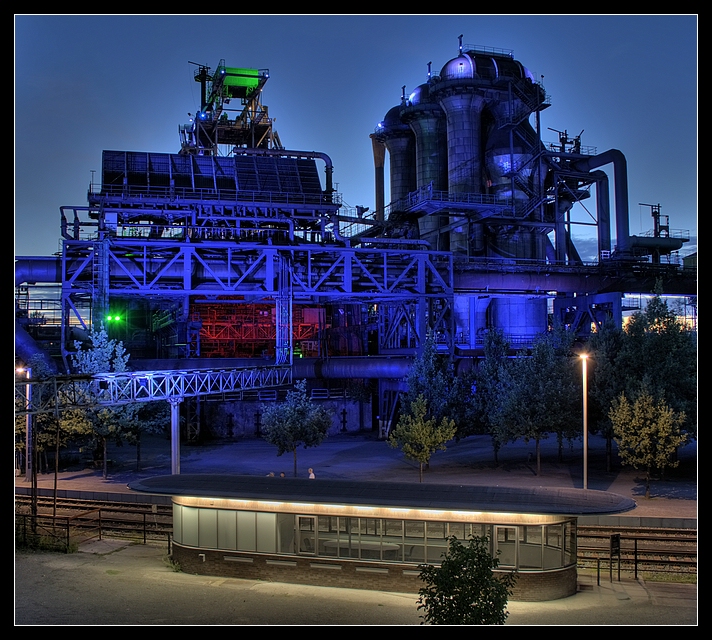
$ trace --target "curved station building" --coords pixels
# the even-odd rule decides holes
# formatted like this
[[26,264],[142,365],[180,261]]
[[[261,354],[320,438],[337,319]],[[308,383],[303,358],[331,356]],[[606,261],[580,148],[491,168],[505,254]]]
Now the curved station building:
[[450,535],[465,541],[469,536],[487,536],[499,562],[498,572],[515,571],[518,576],[512,599],[530,601],[552,600],[576,594],[576,528],[578,515],[622,513],[635,507],[635,501],[609,492],[567,488],[525,488],[332,480],[327,482],[305,479],[200,474],[151,477],[129,484],[132,490],[173,496],[173,558],[184,572],[315,585],[416,593],[422,585],[419,576],[421,563],[439,565]]

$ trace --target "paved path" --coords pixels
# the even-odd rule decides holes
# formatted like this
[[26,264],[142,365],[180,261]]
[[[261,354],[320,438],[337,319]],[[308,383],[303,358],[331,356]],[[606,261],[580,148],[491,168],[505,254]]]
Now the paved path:
[[[165,561],[166,549],[158,545],[128,545],[123,541],[107,540],[84,546],[75,554],[16,553],[15,624],[20,625],[415,625],[420,623],[415,595],[287,584],[193,575],[173,571]],[[636,582],[630,578],[610,583],[605,575],[597,587],[595,573],[585,572],[579,575],[579,590],[576,595],[556,601],[540,603],[509,602],[507,625],[697,625],[697,585]]]

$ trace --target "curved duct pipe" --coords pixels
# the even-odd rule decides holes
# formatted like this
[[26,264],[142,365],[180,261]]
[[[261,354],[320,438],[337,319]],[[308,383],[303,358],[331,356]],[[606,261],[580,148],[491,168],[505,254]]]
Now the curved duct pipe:
[[627,172],[627,160],[621,151],[613,149],[596,156],[577,161],[573,165],[576,170],[587,172],[613,162],[614,168],[615,192],[614,196],[616,217],[616,232],[617,252],[626,253],[630,250],[628,195]]
[[[15,262],[15,285],[42,283],[61,283],[61,260],[57,257],[18,257]],[[40,348],[35,341],[27,332],[20,322],[16,318],[15,327],[15,356],[21,359],[26,364],[34,357],[41,357],[43,362],[47,365],[51,372],[56,373],[59,369],[48,353]]]
[[58,257],[16,257],[15,262],[15,285],[42,283],[62,283],[61,266],[61,259]]
[[325,161],[326,180],[325,193],[333,193],[333,164],[331,158],[326,154],[322,152],[311,152],[284,150],[252,148],[238,148],[236,155],[257,155],[281,157],[290,157],[319,159]]
[[27,332],[18,320],[15,321],[15,356],[21,360],[25,365],[29,364],[32,358],[41,358],[43,362],[52,373],[57,373],[58,369],[57,365],[48,353],[40,348],[35,341]]
[[609,192],[609,179],[607,174],[602,171],[594,171],[590,174],[595,177],[596,181],[597,195],[597,221],[598,239],[599,258],[600,260],[602,250],[610,252],[611,248],[610,209]]

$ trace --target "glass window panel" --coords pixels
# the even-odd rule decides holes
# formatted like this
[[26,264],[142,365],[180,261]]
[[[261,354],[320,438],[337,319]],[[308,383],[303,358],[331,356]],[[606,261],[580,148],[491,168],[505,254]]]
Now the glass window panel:
[[318,554],[328,556],[337,556],[339,552],[339,546],[338,523],[336,517],[324,516],[318,516]]
[[523,542],[533,544],[541,544],[543,539],[542,534],[542,525],[529,525],[527,526],[520,526],[520,540]]
[[556,525],[550,525],[546,526],[546,544],[551,547],[560,548],[563,546],[563,538],[562,527],[561,523]]
[[429,563],[440,564],[442,561],[442,556],[446,551],[448,546],[445,539],[438,541],[429,538],[426,549],[426,561]]
[[516,527],[495,526],[496,537],[495,544],[496,544],[495,551],[499,560],[499,565],[509,567],[516,566]]
[[519,568],[524,569],[541,569],[543,565],[542,557],[543,549],[543,544],[542,529],[541,525],[519,526]]
[[467,539],[468,535],[466,533],[466,523],[449,523],[449,535],[454,536],[459,540],[463,541]]
[[405,521],[405,534],[406,538],[423,539],[425,534],[425,523],[422,521]]
[[480,537],[487,536],[491,543],[493,539],[492,529],[492,525],[480,524],[472,524],[472,535],[478,536]]
[[427,522],[427,536],[428,540],[444,540],[447,535],[447,528],[446,523],[440,522]]
[[366,518],[366,519],[361,519],[362,523],[365,520],[365,531],[363,531],[364,534],[370,536],[380,536],[382,532],[382,523],[381,519],[371,518]]
[[543,563],[545,569],[550,569],[557,568],[562,566],[562,561],[563,529],[562,525],[558,524],[556,525],[549,525],[544,527],[545,531],[544,559]]
[[387,536],[391,536],[395,537],[402,538],[403,532],[403,520],[395,520],[385,519],[384,522],[384,528],[385,526],[384,535]]
[[316,549],[315,545],[316,541],[315,528],[316,528],[315,517],[310,517],[298,516],[298,549],[299,553],[311,554],[315,553]]
[[405,561],[419,564],[425,562],[425,547],[421,544],[411,544],[406,542],[403,549]]
[[347,541],[348,545],[340,546],[339,553],[340,557],[359,558],[360,523],[359,522],[360,518],[341,518],[340,521],[344,521],[346,532],[340,536],[340,539]]

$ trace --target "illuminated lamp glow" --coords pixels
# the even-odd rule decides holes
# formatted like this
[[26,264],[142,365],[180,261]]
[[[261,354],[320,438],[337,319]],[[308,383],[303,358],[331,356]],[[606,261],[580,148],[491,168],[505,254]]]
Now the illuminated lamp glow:
[[205,497],[185,496],[174,496],[173,502],[182,506],[224,508],[230,509],[287,513],[301,512],[316,515],[335,515],[339,514],[355,516],[364,515],[389,518],[398,517],[406,519],[434,521],[448,520],[462,522],[472,522],[474,517],[477,522],[504,524],[548,524],[561,522],[560,516],[503,512],[468,511],[458,510],[438,510],[411,508],[372,507],[338,504],[297,503],[277,501],[252,500],[229,498],[218,499]]

